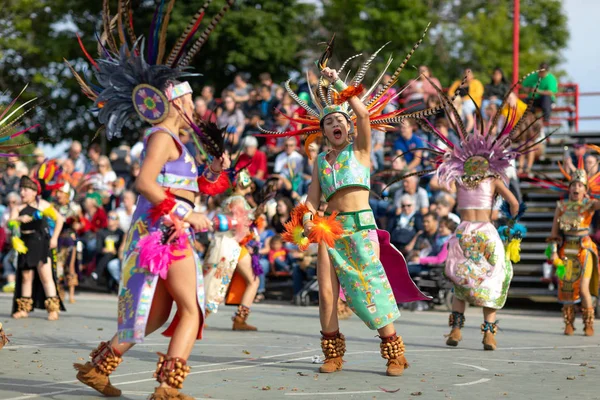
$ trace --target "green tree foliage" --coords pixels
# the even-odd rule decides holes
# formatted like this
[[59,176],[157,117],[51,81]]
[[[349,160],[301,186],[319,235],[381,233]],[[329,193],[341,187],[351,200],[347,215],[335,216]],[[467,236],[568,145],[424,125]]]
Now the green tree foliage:
[[[192,64],[202,76],[191,82],[196,89],[208,82],[220,90],[230,83],[236,72],[248,72],[256,81],[260,72],[269,71],[276,81],[283,81],[292,72],[315,61],[322,49],[318,44],[337,34],[333,67],[347,57],[360,52],[367,54],[391,40],[378,61],[379,68],[391,53],[395,57],[392,67],[397,67],[431,21],[431,28],[421,47],[414,55],[401,78],[407,80],[417,75],[414,67],[420,64],[428,65],[445,86],[461,76],[464,67],[471,67],[484,82],[495,66],[500,65],[510,77],[512,64],[512,0],[324,0],[320,2],[301,0],[237,0]],[[29,81],[28,96],[37,96],[44,99],[44,106],[33,122],[42,123],[44,136],[56,139],[77,138],[89,143],[98,128],[95,118],[89,111],[90,101],[81,94],[75,81],[63,62],[63,58],[70,60],[79,72],[89,68],[77,43],[75,32],[79,33],[87,49],[95,56],[97,52],[95,33],[101,31],[100,15],[102,0],[4,0],[0,9],[0,89],[15,95]],[[536,68],[540,61],[546,60],[555,66],[568,40],[566,19],[560,0],[521,0],[521,74]],[[173,43],[203,1],[179,1],[174,9],[168,37],[169,44]],[[147,33],[157,0],[132,0],[135,11],[136,33]],[[222,0],[214,0],[206,14],[204,27],[223,5]],[[111,0],[111,10],[116,11],[116,0]],[[85,74],[91,80],[91,70]]]

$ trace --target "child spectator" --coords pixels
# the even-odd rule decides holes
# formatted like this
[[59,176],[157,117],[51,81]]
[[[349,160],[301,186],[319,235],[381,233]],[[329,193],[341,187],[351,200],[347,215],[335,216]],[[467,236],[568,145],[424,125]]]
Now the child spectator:
[[288,261],[288,251],[283,245],[283,241],[280,235],[276,235],[271,238],[270,243],[270,249],[268,255],[268,257],[271,275],[278,276],[289,276],[291,273],[291,267]]

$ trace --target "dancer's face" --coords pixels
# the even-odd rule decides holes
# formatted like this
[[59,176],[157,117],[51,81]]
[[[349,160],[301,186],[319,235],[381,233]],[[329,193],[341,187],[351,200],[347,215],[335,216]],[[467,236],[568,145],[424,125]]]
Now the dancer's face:
[[586,187],[583,184],[579,182],[575,182],[570,185],[569,190],[569,198],[571,201],[578,202],[582,201],[587,191]]
[[20,188],[20,193],[22,200],[23,203],[29,203],[35,200],[37,193],[36,191],[30,188]]
[[349,142],[349,136],[350,124],[347,118],[343,114],[339,113],[333,113],[326,116],[323,122],[323,129],[325,136],[329,141],[334,148],[343,146]]

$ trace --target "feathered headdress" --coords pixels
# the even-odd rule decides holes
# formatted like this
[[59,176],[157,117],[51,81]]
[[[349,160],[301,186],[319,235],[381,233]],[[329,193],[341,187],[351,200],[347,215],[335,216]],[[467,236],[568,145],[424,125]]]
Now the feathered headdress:
[[[204,4],[196,13],[170,52],[166,52],[166,39],[168,27],[175,0],[161,0],[154,13],[147,42],[135,35],[130,1],[119,0],[117,14],[111,18],[108,0],[103,0],[102,20],[103,24],[103,33],[98,39],[98,48],[99,58],[95,61],[84,47],[82,41],[78,38],[82,50],[94,68],[97,84],[92,84],[78,74],[70,64],[65,60],[78,82],[84,94],[94,101],[95,107],[99,110],[98,117],[101,123],[105,124],[108,139],[121,135],[121,130],[130,116],[136,112],[140,118],[152,124],[157,124],[168,116],[171,101],[186,94],[193,93],[188,82],[178,83],[178,80],[194,75],[189,70],[188,66],[235,0],[227,0],[224,6],[197,39],[193,39],[198,31],[206,9],[212,0],[206,0]],[[192,120],[180,111],[199,136],[200,141],[211,151],[215,142],[201,129],[194,125]]]
[[[600,171],[590,176],[589,176],[585,168],[584,160],[584,156],[579,156],[576,168],[574,172],[568,172],[559,161],[558,164],[560,170],[565,179],[563,182],[563,180],[555,179],[545,176],[542,178],[533,177],[532,184],[539,187],[564,193],[567,194],[572,183],[578,182],[583,184],[588,190],[588,194],[596,198],[600,198]],[[600,147],[592,144],[586,144],[585,147],[594,151],[600,154]]]
[[[489,177],[499,178],[508,183],[506,171],[512,161],[522,155],[534,150],[535,146],[547,138],[540,139],[532,138],[522,142],[518,142],[521,137],[537,120],[521,130],[520,125],[532,108],[530,103],[526,112],[518,119],[516,108],[510,108],[502,128],[497,127],[502,114],[499,110],[486,126],[480,108],[476,105],[476,122],[474,132],[467,132],[462,122],[460,114],[455,107],[452,100],[436,85],[427,78],[441,98],[442,106],[453,118],[449,118],[452,128],[458,133],[460,140],[460,145],[455,145],[426,120],[421,126],[435,135],[444,144],[443,148],[430,144],[431,148],[417,148],[409,151],[424,150],[434,154],[434,167],[427,170],[406,174],[394,179],[388,186],[410,176],[416,175],[421,176],[431,173],[436,172],[441,184],[448,186],[455,181],[461,185],[472,188],[477,186],[483,180]],[[538,71],[534,71],[520,79],[506,94],[498,110],[504,109],[513,90],[528,76]],[[539,79],[533,92],[534,96],[540,83]]]
[[[290,87],[290,79],[284,85],[287,92],[307,113],[304,118],[298,118],[286,117],[293,122],[302,124],[304,128],[283,133],[266,130],[259,126],[261,134],[255,135],[261,137],[284,137],[305,135],[305,151],[309,155],[308,146],[322,135],[322,122],[325,117],[333,113],[341,113],[354,125],[356,117],[346,101],[353,96],[359,96],[369,112],[370,123],[372,128],[385,131],[393,129],[390,125],[401,122],[404,118],[421,118],[431,115],[432,111],[427,110],[410,113],[406,113],[406,109],[400,109],[382,115],[384,109],[395,96],[390,96],[388,92],[397,82],[400,74],[412,56],[423,40],[428,29],[428,25],[420,40],[416,43],[400,65],[393,74],[390,80],[375,92],[393,60],[389,58],[383,70],[368,90],[363,87],[362,83],[371,65],[377,56],[387,44],[378,49],[374,54],[365,61],[349,84],[346,89],[339,91],[334,87],[334,83],[326,81],[323,77],[319,78],[316,92],[309,86],[310,98],[316,109],[312,108],[295,93]],[[316,63],[319,70],[323,70],[332,56],[335,36],[329,42],[325,51]],[[340,79],[348,63],[363,54],[357,54],[344,61],[338,72]]]
[[6,157],[11,156],[13,151],[20,148],[34,143],[30,141],[24,143],[14,144],[8,144],[7,142],[22,135],[39,126],[38,124],[21,129],[19,125],[22,122],[23,118],[35,109],[34,103],[38,98],[34,98],[16,107],[14,106],[25,91],[27,87],[26,85],[17,96],[13,99],[4,107],[0,106],[0,157]]

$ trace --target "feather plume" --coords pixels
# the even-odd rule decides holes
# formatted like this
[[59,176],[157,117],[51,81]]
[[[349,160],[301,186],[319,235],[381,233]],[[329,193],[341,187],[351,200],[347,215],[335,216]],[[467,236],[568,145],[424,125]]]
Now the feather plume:
[[112,25],[110,15],[110,11],[109,0],[103,0],[103,4],[102,15],[104,34],[106,34],[107,40],[107,44],[111,51],[117,53],[119,48],[116,44],[115,40],[112,34]]
[[213,0],[206,0],[202,7],[197,11],[188,25],[172,49],[166,62],[167,65],[173,66],[176,64],[175,59],[183,50],[185,44],[189,39],[190,33],[193,35],[196,31],[205,14],[205,11],[212,1]]
[[21,238],[16,236],[12,236],[11,242],[14,249],[17,253],[21,254],[25,254],[29,251],[27,247]]
[[192,46],[189,51],[185,57],[177,66],[184,67],[189,65],[192,60],[206,42],[211,33],[212,33],[220,21],[231,7],[234,4],[235,0],[227,0],[227,2],[220,11],[211,21],[208,26],[201,34],[194,44]]
[[156,61],[157,64],[162,64],[166,49],[166,41],[167,31],[170,20],[171,14],[176,0],[170,0],[169,5],[168,5],[160,33],[159,42],[158,53]]
[[167,243],[164,240],[164,235],[161,230],[157,230],[140,239],[138,243],[139,253],[139,265],[154,275],[158,275],[163,279],[167,279],[168,270],[172,262],[185,258],[184,252],[188,246],[188,242],[185,233],[181,232],[174,241]]
[[344,232],[343,226],[340,221],[336,220],[337,212],[335,212],[325,218],[315,214],[313,222],[314,225],[309,234],[309,240],[313,243],[319,243],[323,242],[330,248],[335,246],[335,241],[339,239]]

